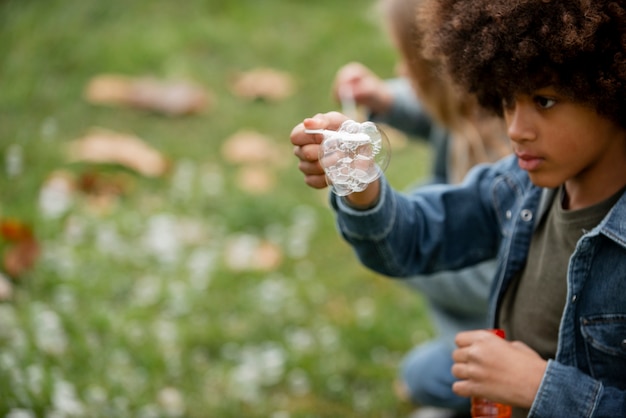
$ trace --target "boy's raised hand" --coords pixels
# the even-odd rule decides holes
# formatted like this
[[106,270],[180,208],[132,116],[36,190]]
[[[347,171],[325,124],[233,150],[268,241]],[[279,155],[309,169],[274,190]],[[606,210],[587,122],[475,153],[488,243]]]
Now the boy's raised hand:
[[295,127],[293,129],[290,136],[291,141],[294,146],[294,154],[300,161],[298,167],[300,171],[304,174],[306,184],[312,188],[321,189],[328,186],[324,171],[319,161],[319,152],[320,144],[324,139],[322,134],[314,134],[306,133],[305,130],[313,129],[314,130],[319,129],[338,130],[343,122],[348,119],[345,115],[337,112],[330,112],[323,114],[318,114],[311,118],[306,119]]

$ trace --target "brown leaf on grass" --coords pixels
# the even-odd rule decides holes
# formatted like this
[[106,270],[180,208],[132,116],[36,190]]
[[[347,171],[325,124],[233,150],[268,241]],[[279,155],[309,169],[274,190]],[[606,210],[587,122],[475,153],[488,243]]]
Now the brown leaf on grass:
[[258,166],[247,166],[240,169],[236,179],[236,182],[239,188],[244,191],[254,195],[259,195],[266,194],[274,188],[276,181],[275,174],[266,167]]
[[231,86],[231,90],[236,96],[251,100],[260,99],[271,101],[278,101],[283,100],[291,96],[295,91],[294,82],[292,76],[288,73],[269,68],[260,68],[246,72],[241,73],[235,76]]
[[200,113],[211,106],[213,101],[213,96],[203,88],[191,82],[163,80],[151,77],[131,77],[114,74],[104,74],[92,78],[86,87],[84,94],[87,101],[93,104],[120,106],[125,106],[155,111],[166,115],[175,116]]
[[134,180],[129,174],[104,172],[92,169],[80,173],[77,182],[77,188],[85,194],[103,196],[118,196],[127,195],[134,186]]
[[253,268],[263,271],[272,271],[278,268],[282,261],[283,257],[282,251],[278,245],[268,241],[263,241],[257,248],[253,256],[251,264]]
[[225,248],[225,261],[230,270],[239,271],[255,270],[260,271],[271,271],[276,269],[282,263],[283,257],[283,253],[280,247],[274,243],[244,234],[244,235],[231,237]]
[[10,276],[14,278],[19,278],[25,273],[33,267],[39,256],[40,250],[31,228],[20,220],[11,218],[12,219],[4,219],[0,221],[0,232],[3,239],[11,244],[5,250],[3,256],[3,270]]
[[138,137],[132,135],[97,129],[83,137],[70,143],[68,150],[70,160],[76,162],[109,163],[122,165],[148,177],[156,177],[164,175],[169,167],[169,162],[160,152],[151,147]]
[[17,243],[9,247],[4,254],[3,261],[4,269],[8,275],[14,278],[18,278],[22,276],[33,267],[39,257],[40,251],[39,244],[32,238]]
[[33,238],[33,234],[31,228],[20,220],[13,218],[8,218],[0,220],[0,236],[5,240],[9,242],[18,242]]
[[233,164],[246,164],[265,163],[276,164],[281,163],[288,157],[282,156],[274,142],[268,137],[255,131],[247,130],[240,130],[227,139],[224,143],[221,150],[223,156],[225,160]]

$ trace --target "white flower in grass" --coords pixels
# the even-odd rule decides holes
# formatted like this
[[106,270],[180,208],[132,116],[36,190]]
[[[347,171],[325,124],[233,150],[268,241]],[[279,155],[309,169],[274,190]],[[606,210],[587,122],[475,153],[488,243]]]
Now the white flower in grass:
[[99,251],[104,254],[118,256],[127,256],[127,248],[125,245],[125,241],[121,236],[116,225],[115,224],[99,223],[96,229],[96,246]]
[[193,195],[193,188],[195,180],[197,176],[195,163],[188,159],[183,159],[176,164],[174,171],[171,177],[171,189],[170,191],[172,198],[181,201],[188,201]]
[[372,394],[365,390],[361,389],[360,390],[356,389],[358,390],[353,391],[353,403],[354,407],[357,412],[365,413],[371,411],[373,399]]
[[238,344],[232,342],[228,342],[221,346],[220,352],[221,356],[224,360],[231,361],[236,361],[239,357],[239,348]]
[[272,275],[264,280],[256,287],[254,297],[258,304],[258,308],[264,312],[269,314],[278,313],[284,310],[288,301],[293,300],[295,292],[292,285],[287,282],[284,278],[276,275]]
[[207,197],[212,198],[216,197],[222,194],[224,187],[224,176],[220,167],[215,165],[208,165],[203,168],[200,178],[200,185],[201,189]]
[[10,301],[13,297],[13,286],[9,279],[0,272],[0,302]]
[[241,351],[241,356],[239,365],[234,368],[230,376],[230,388],[233,396],[248,402],[256,402],[260,400],[261,388],[276,384],[283,378],[286,367],[286,353],[284,349],[276,344],[272,343],[267,343],[260,346],[250,346],[244,347]]
[[278,383],[285,373],[286,359],[286,351],[281,347],[271,343],[262,348],[260,355],[263,369],[261,374],[263,379],[262,382],[265,385],[272,385]]
[[333,374],[327,379],[326,384],[326,385],[330,391],[337,393],[341,393],[345,392],[346,384],[345,380],[339,375],[335,374]]
[[374,302],[371,298],[362,298],[357,301],[355,306],[356,314],[359,326],[364,328],[368,328],[372,326],[374,321],[375,316],[376,306]]
[[40,305],[34,305],[34,322],[33,326],[35,334],[35,343],[39,350],[45,353],[53,355],[61,355],[66,351],[68,343],[66,334],[61,321],[57,313],[47,308]]
[[185,411],[185,404],[184,399],[181,393],[178,389],[171,387],[167,387],[160,390],[158,394],[158,403],[164,413],[169,417],[179,417],[184,415]]
[[6,339],[10,340],[15,330],[19,329],[18,324],[16,313],[13,305],[5,304],[0,304],[0,340]]
[[164,263],[174,263],[179,259],[179,255],[181,248],[181,244],[179,240],[177,229],[177,219],[172,215],[160,214],[149,217],[147,228],[143,238],[144,249]]
[[9,178],[16,177],[20,176],[23,172],[24,166],[23,149],[20,144],[12,144],[7,147],[5,154],[5,161],[6,173]]
[[191,295],[189,287],[184,282],[177,280],[179,281],[173,281],[168,284],[168,289],[167,294],[169,311],[175,315],[183,315],[188,313],[191,309],[192,304],[190,300]]
[[77,296],[74,287],[66,285],[60,285],[55,289],[53,297],[55,305],[59,307],[62,311],[66,313],[73,314],[77,309]]
[[229,384],[231,395],[234,398],[253,403],[259,401],[261,397],[258,370],[256,367],[250,367],[246,364],[242,363],[234,369],[232,371],[229,378]]
[[25,371],[25,375],[26,383],[30,392],[38,396],[42,394],[43,390],[45,373],[41,365],[36,364],[32,364],[27,367]]
[[290,390],[294,395],[298,396],[302,396],[307,395],[310,391],[310,381],[308,375],[303,369],[297,369],[290,372],[288,376],[288,382]]
[[75,278],[79,275],[76,274],[78,262],[78,258],[74,249],[68,246],[51,242],[43,244],[42,259],[42,264],[46,266],[51,270],[57,273],[62,279],[66,280]]
[[75,388],[70,382],[63,380],[55,380],[53,389],[52,398],[53,413],[54,413],[59,417],[83,417],[85,413],[84,405],[81,403],[77,396]]
[[66,173],[58,172],[51,175],[44,184],[39,193],[38,205],[42,215],[46,218],[54,219],[58,218],[64,214],[70,209],[74,202],[75,187],[73,179]]
[[291,348],[296,352],[301,353],[310,352],[314,347],[315,340],[312,334],[309,330],[302,328],[296,328],[287,330],[285,338]]
[[155,304],[161,299],[161,283],[159,279],[153,276],[146,275],[135,281],[132,292],[133,296],[132,300],[134,304],[140,307],[147,307]]
[[331,352],[335,351],[339,347],[340,339],[340,334],[338,330],[334,327],[330,325],[323,325],[317,328],[317,337],[321,344],[326,350]]
[[307,206],[300,206],[295,208],[292,215],[293,222],[289,229],[286,246],[288,254],[291,257],[297,259],[305,257],[308,253],[311,239],[318,226],[317,217],[314,209]]
[[14,408],[9,411],[5,418],[36,418],[36,415],[32,411],[25,409],[18,408]]
[[218,256],[216,250],[201,248],[197,248],[192,251],[187,261],[187,268],[189,272],[189,278],[191,286],[198,291],[203,291],[207,289],[212,278],[211,275],[215,269],[217,264]]
[[157,405],[153,404],[149,404],[141,407],[138,412],[136,418],[161,418],[162,414],[161,410]]
[[105,389],[101,386],[89,386],[85,391],[85,399],[88,405],[93,406],[104,406],[108,399],[107,393]]

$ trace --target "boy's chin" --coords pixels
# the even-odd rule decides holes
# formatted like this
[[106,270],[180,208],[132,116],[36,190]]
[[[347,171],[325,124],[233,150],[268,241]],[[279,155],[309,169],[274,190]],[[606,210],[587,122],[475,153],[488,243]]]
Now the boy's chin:
[[539,187],[546,188],[557,188],[565,182],[560,178],[543,175],[536,173],[529,172],[528,174],[531,181],[534,185]]

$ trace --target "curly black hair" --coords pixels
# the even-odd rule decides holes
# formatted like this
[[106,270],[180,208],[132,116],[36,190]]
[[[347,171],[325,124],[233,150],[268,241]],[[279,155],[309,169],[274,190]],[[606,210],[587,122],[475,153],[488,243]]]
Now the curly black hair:
[[626,128],[626,1],[585,0],[424,0],[418,11],[418,20],[425,30],[428,53],[442,58],[451,77],[465,90],[476,95],[480,105],[502,116],[503,103],[522,93],[528,94],[537,89],[552,86],[572,99],[591,106],[600,114]]

